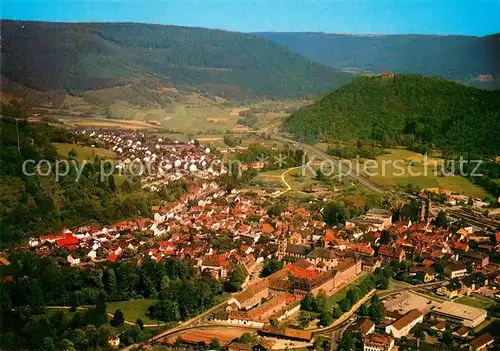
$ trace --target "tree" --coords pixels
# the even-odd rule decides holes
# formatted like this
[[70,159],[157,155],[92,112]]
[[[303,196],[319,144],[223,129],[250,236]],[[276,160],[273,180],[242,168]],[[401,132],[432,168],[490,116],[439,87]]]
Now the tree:
[[442,260],[436,260],[435,265],[434,267],[436,272],[440,274],[444,274],[444,272],[445,262]]
[[111,324],[115,327],[122,325],[125,321],[125,319],[123,313],[120,309],[117,309],[114,314],[112,319]]
[[333,321],[334,320],[333,315],[331,312],[324,312],[320,315],[320,319],[319,324],[322,326],[329,326]]
[[348,299],[344,298],[338,302],[338,305],[340,309],[342,312],[346,312],[350,310],[351,306],[350,301]]
[[391,239],[389,232],[385,230],[384,229],[381,233],[380,242],[381,244],[386,245],[390,243]]
[[301,308],[302,310],[309,311],[313,312],[315,309],[315,299],[312,293],[310,291],[306,293],[306,294],[302,300],[301,303]]
[[136,325],[139,326],[140,329],[142,330],[144,327],[144,321],[143,323],[142,319],[137,319],[136,321]]
[[328,298],[324,290],[320,290],[320,291],[316,297],[315,300],[314,307],[314,311],[320,313],[324,312],[327,310]]
[[55,351],[56,349],[56,347],[54,341],[52,337],[45,337],[43,340],[43,351]]
[[442,338],[442,342],[446,345],[448,346],[452,346],[453,344],[453,337],[451,331],[445,331],[443,334]]
[[279,270],[283,268],[283,263],[273,259],[270,260],[265,262],[261,273],[261,277],[266,277]]
[[110,300],[112,301],[117,300],[120,298],[117,285],[116,282],[116,276],[115,271],[113,268],[109,268],[106,272],[105,279],[105,283],[104,285],[108,294]]
[[413,328],[413,334],[414,336],[422,341],[425,339],[425,335],[424,332],[420,326],[417,326]]
[[110,190],[114,192],[115,190],[116,192],[116,187],[115,180],[113,175],[110,175],[108,178],[108,183]]
[[167,321],[177,321],[181,319],[181,315],[178,301],[173,301],[169,299],[160,299],[159,302],[149,307],[149,312],[152,317],[156,319]]
[[349,290],[346,295],[346,297],[349,301],[351,305],[354,305],[361,297],[359,289],[360,288],[354,287],[350,289]]
[[332,314],[335,319],[337,319],[341,317],[343,313],[337,304],[332,310]]
[[399,264],[399,268],[404,271],[408,271],[408,270],[410,267],[411,263],[409,261],[405,260],[404,260]]
[[235,292],[241,289],[241,285],[242,285],[245,279],[242,266],[240,265],[234,265],[232,270],[229,274],[228,280],[225,281],[224,286],[226,291],[229,292]]
[[320,337],[316,337],[314,342],[313,345],[313,350],[318,351],[319,351],[323,350],[322,339]]
[[383,312],[383,306],[381,305],[379,296],[375,294],[371,298],[369,311],[370,313],[369,314],[373,320],[377,323],[379,323],[383,318],[384,317]]
[[360,306],[359,313],[361,316],[368,316],[369,312],[369,310],[366,304],[363,304]]
[[73,342],[67,339],[63,339],[60,343],[60,349],[64,351],[76,351],[75,347],[74,346]]
[[325,176],[324,171],[323,173],[322,169],[318,169],[316,172],[316,180],[320,181],[324,181],[326,177]]
[[355,342],[353,338],[352,337],[352,333],[344,333],[341,339],[338,344],[338,346],[339,350],[346,351],[354,351],[355,349]]
[[209,343],[209,348],[212,350],[220,350],[221,346],[218,340],[219,339],[213,338],[212,337],[210,344]]
[[388,278],[384,276],[380,281],[380,289],[385,290],[389,288],[389,280]]
[[448,220],[446,212],[442,211],[440,211],[434,221],[434,223],[436,226],[446,228],[448,224]]
[[76,150],[73,147],[68,153],[68,157],[71,161],[72,160],[76,159],[78,155],[77,154]]
[[244,344],[246,344],[252,346],[258,342],[258,339],[256,334],[245,332],[238,338],[238,342]]
[[466,264],[467,273],[470,274],[474,273],[473,272],[473,263],[470,261],[469,260]]
[[312,318],[311,314],[307,312],[303,311],[301,311],[298,317],[299,327],[303,329],[305,329],[309,324]]
[[346,209],[340,204],[333,202],[329,202],[326,206],[324,210],[323,217],[324,222],[333,226],[337,225],[342,223],[343,224],[348,217],[348,213]]
[[78,299],[76,293],[75,294],[74,292],[70,294],[69,301],[70,307],[69,311],[71,312],[75,312],[77,311],[78,303]]

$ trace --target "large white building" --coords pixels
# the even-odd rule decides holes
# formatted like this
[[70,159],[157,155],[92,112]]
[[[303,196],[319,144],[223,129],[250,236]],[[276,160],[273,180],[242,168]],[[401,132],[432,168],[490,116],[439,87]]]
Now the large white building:
[[439,305],[434,308],[430,313],[438,319],[445,320],[456,323],[464,325],[465,327],[469,327],[473,328],[479,325],[485,320],[487,315],[487,311],[483,309],[469,306],[449,301],[446,301]]
[[393,335],[393,337],[398,339],[404,336],[406,336],[415,325],[422,322],[424,315],[417,309],[413,309],[408,312],[400,318],[393,323],[389,325],[385,328],[386,333]]

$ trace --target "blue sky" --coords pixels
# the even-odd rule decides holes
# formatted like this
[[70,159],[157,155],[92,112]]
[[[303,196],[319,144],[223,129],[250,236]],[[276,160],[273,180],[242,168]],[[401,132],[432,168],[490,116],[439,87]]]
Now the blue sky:
[[455,1],[414,1],[400,0],[394,1],[376,0],[354,1],[312,0],[262,0],[258,1],[236,0],[194,0],[120,1],[107,0],[97,1],[83,0],[63,1],[59,0],[45,1],[2,0],[1,18],[6,19],[77,22],[85,21],[136,22],[208,27],[248,32],[255,31],[302,31],[342,33],[405,34],[409,33],[485,35],[500,32],[500,0],[480,1],[473,0]]

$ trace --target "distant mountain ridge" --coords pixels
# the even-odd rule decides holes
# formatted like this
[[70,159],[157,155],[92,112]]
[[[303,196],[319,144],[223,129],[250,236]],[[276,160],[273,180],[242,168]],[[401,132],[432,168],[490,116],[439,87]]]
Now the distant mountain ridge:
[[129,23],[56,23],[1,20],[1,54],[2,74],[10,80],[33,89],[45,91],[54,90],[78,91],[108,88],[127,84],[142,79],[160,80],[180,88],[195,89],[225,97],[243,100],[249,98],[269,96],[291,98],[326,92],[352,80],[352,75],[338,71],[312,61],[268,40],[248,34],[218,30],[175,26]]
[[360,35],[305,32],[261,32],[253,34],[259,37],[269,39],[315,61],[337,69],[362,71],[376,73],[391,71],[398,73],[415,73],[461,81],[482,87],[493,88],[500,88],[500,34],[479,37],[455,35],[444,36],[436,35]]

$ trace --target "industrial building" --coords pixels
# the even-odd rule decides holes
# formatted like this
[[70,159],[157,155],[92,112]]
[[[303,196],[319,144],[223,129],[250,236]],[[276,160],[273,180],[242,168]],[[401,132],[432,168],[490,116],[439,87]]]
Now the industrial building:
[[487,315],[487,311],[483,309],[469,306],[449,301],[446,301],[439,305],[434,308],[431,312],[432,315],[438,319],[445,320],[455,323],[464,325],[464,326],[473,328],[479,325],[485,320]]

